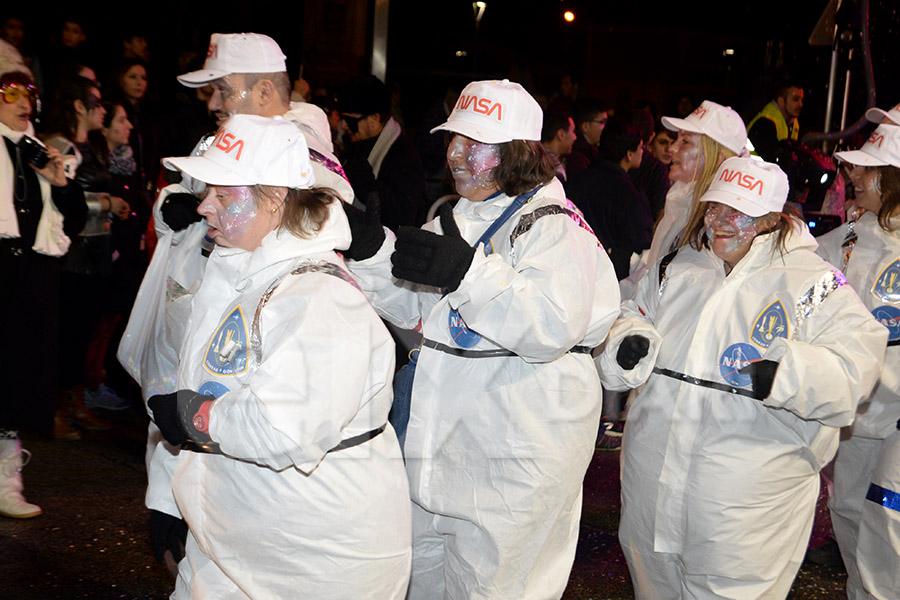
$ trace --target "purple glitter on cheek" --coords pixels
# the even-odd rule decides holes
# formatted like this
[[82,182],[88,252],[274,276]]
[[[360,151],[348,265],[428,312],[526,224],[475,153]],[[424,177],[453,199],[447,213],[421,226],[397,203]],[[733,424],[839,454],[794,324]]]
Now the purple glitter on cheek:
[[457,192],[464,196],[477,190],[490,188],[495,185],[492,176],[492,170],[500,163],[499,146],[495,144],[485,144],[459,136],[455,136],[448,149],[448,164],[455,182]]
[[224,211],[219,211],[219,221],[223,232],[231,239],[241,236],[256,217],[256,201],[249,187],[241,186],[227,188],[227,205],[223,202]]

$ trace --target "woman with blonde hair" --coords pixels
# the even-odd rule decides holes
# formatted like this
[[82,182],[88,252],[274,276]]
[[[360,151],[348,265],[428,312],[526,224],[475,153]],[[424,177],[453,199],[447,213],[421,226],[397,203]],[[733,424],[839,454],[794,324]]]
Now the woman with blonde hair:
[[630,276],[620,283],[623,298],[631,297],[641,276],[659,260],[678,248],[689,243],[684,233],[703,220],[704,208],[700,201],[703,194],[707,191],[718,168],[725,159],[743,154],[747,139],[746,129],[740,116],[733,109],[705,99],[687,118],[662,117],[662,123],[667,129],[678,132],[678,138],[672,146],[673,159],[669,169],[669,178],[673,183],[667,194],[664,210],[656,225],[651,247],[642,254],[637,265],[632,268]]
[[879,376],[887,336],[840,273],[814,253],[816,242],[801,219],[785,211],[788,178],[776,165],[735,156],[723,162],[701,200],[705,218],[686,232],[687,241],[669,262],[645,273],[634,298],[625,302],[601,358],[601,379],[609,389],[640,388],[631,406],[622,444],[622,509],[619,538],[639,599],[676,598],[785,598],[805,555],[819,491],[819,470],[834,457],[841,428],[852,423],[858,402],[867,395]]

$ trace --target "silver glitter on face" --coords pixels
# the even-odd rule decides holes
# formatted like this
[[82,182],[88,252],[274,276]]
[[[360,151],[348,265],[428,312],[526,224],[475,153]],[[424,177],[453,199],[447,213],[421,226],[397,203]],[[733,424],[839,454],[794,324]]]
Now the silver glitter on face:
[[697,179],[704,168],[705,160],[700,151],[700,134],[685,131],[681,131],[676,141],[672,146],[672,159],[669,174],[671,180],[685,183],[689,183]]
[[244,186],[209,186],[207,194],[198,209],[199,214],[205,217],[210,228],[210,234],[218,245],[253,250],[258,246],[264,236],[277,225],[277,218],[274,212],[258,211],[257,201],[250,187]]
[[240,237],[246,230],[248,226],[257,215],[256,208],[256,202],[249,187],[243,186],[228,188],[219,188],[223,190],[227,189],[228,203],[223,213],[219,213],[219,221],[223,232],[231,238]]
[[213,81],[210,85],[214,91],[207,103],[208,109],[216,114],[217,122],[220,126],[232,116],[236,114],[253,114],[252,105],[252,95],[250,90],[246,89],[243,75],[232,74]]
[[758,234],[758,218],[749,216],[729,206],[711,201],[707,208],[704,219],[706,236],[714,253],[730,267],[736,265],[747,253],[753,240]]
[[481,143],[461,135],[455,135],[448,148],[447,157],[448,165],[454,180],[457,193],[466,198],[482,196],[486,192],[493,192],[497,187],[492,176],[492,171],[500,162],[499,145]]

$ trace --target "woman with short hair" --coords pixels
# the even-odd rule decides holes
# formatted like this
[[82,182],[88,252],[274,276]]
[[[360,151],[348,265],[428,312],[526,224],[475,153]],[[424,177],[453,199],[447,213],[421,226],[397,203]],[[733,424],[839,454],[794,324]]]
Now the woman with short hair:
[[395,350],[391,337],[348,272],[338,251],[350,244],[350,230],[336,194],[326,189],[311,190],[314,180],[304,136],[291,121],[236,114],[219,131],[215,143],[201,156],[166,159],[166,165],[207,184],[207,193],[197,211],[206,218],[216,245],[209,258],[201,286],[194,297],[179,364],[176,392],[154,396],[147,402],[164,439],[181,450],[172,482],[175,501],[190,530],[173,598],[366,598],[399,600],[405,597],[410,563],[410,523],[408,486],[395,433],[386,420],[390,405]]

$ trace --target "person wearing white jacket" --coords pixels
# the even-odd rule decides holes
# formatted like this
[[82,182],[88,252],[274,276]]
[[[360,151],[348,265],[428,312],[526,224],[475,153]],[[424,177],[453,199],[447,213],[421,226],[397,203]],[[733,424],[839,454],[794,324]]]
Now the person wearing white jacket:
[[588,352],[603,341],[618,312],[618,294],[612,263],[565,196],[540,140],[542,113],[538,103],[518,84],[504,80],[469,83],[446,122],[435,129],[453,133],[446,157],[461,199],[422,229],[401,228],[396,236],[348,206],[355,242],[348,252],[350,268],[382,317],[402,327],[413,327],[421,320],[424,337],[411,390],[411,406],[405,448],[413,505],[413,565],[409,598],[506,598],[529,599],[561,597],[574,559],[579,528],[583,478],[593,454],[601,407],[600,382]]
[[666,266],[659,263],[641,279],[635,299],[626,301],[599,361],[603,383],[614,390],[644,385],[633,402],[624,434],[622,461],[622,510],[619,537],[639,599],[785,598],[802,561],[813,522],[821,468],[830,461],[838,445],[839,428],[852,422],[858,401],[870,392],[880,371],[888,336],[837,270],[814,254],[815,241],[801,221],[782,212],[788,191],[787,176],[775,165],[737,157],[724,160],[703,200],[706,218],[686,233],[689,241]]
[[336,195],[324,190],[308,190],[314,181],[304,137],[290,121],[238,114],[223,125],[215,142],[202,156],[166,159],[166,164],[208,184],[208,192],[198,210],[205,217],[216,246],[209,259],[202,284],[194,296],[178,370],[177,393],[156,395],[148,403],[158,428],[170,444],[183,447],[172,482],[175,500],[189,527],[185,559],[181,560],[174,598],[361,598],[400,599],[405,596],[410,566],[410,521],[408,485],[396,437],[386,419],[390,407],[394,357],[393,341],[334,250],[350,244],[350,230]]
[[633,296],[637,283],[646,271],[654,266],[658,260],[685,244],[683,233],[692,215],[699,214],[700,198],[707,190],[717,169],[726,158],[741,155],[747,142],[746,129],[740,116],[733,109],[705,99],[687,118],[663,117],[662,122],[667,129],[678,132],[678,138],[673,144],[669,176],[673,184],[667,194],[663,212],[656,225],[651,247],[643,252],[628,277],[620,282],[622,296],[626,299]]
[[879,380],[872,393],[861,401],[849,438],[841,441],[834,466],[834,493],[830,499],[831,518],[835,535],[848,573],[847,592],[849,600],[888,599],[900,598],[900,430],[900,259],[900,126],[882,123],[871,135],[860,150],[835,153],[837,157],[853,166],[849,174],[855,190],[856,207],[866,211],[859,218],[819,238],[819,254],[842,270],[848,281],[857,291],[866,307],[889,331],[889,342]]
[[[154,207],[154,221],[159,242],[141,288],[117,355],[120,361],[140,385],[145,400],[154,395],[174,391],[177,357],[190,309],[191,298],[201,283],[211,242],[203,240],[208,227],[196,213],[198,198],[203,192],[203,183],[184,176],[181,182],[169,185],[161,191]],[[295,124],[305,136],[317,187],[331,188],[345,202],[353,202],[353,192],[335,155],[326,114],[316,105],[289,101],[290,91],[284,54],[272,38],[256,33],[222,34],[211,35],[208,56],[202,69],[178,76],[179,82],[188,87],[212,86],[216,92],[209,99],[208,108],[216,114],[219,126],[234,114],[252,114],[268,117],[281,116]],[[183,530],[179,513],[171,494],[170,480],[177,460],[177,451],[161,438],[153,422],[148,425],[148,443],[145,457],[148,475],[148,487],[145,503],[151,511],[151,537],[156,559],[172,567],[182,556],[178,532]],[[201,155],[215,140],[212,134],[200,140],[191,155]]]

